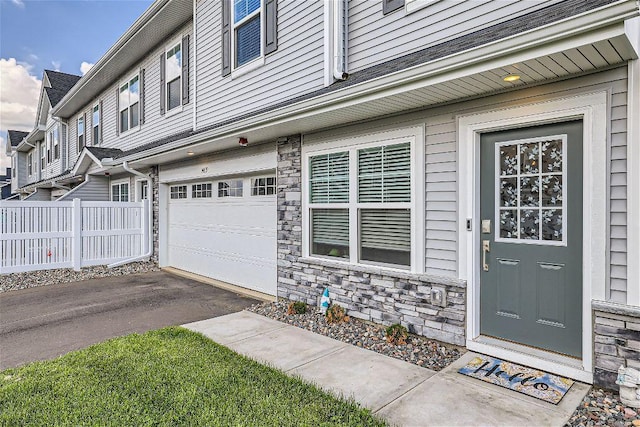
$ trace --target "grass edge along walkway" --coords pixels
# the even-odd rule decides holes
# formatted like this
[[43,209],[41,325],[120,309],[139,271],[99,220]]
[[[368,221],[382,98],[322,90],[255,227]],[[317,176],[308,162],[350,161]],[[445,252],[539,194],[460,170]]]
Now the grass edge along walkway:
[[39,362],[0,372],[0,425],[155,425],[314,426],[331,425],[354,426],[384,426],[385,422],[353,401],[336,397],[298,378],[293,378],[276,369],[262,365],[212,341],[200,334],[178,327],[169,328],[112,339],[49,361]]

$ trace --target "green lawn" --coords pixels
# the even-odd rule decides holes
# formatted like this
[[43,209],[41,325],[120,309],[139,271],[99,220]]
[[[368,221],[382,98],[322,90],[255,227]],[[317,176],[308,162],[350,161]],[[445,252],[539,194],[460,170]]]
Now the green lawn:
[[0,425],[118,425],[198,425],[253,426],[386,425],[355,403],[339,399],[299,380],[245,358],[195,333],[182,328],[174,327],[114,339],[64,356],[52,361],[33,363],[23,367],[0,372]]

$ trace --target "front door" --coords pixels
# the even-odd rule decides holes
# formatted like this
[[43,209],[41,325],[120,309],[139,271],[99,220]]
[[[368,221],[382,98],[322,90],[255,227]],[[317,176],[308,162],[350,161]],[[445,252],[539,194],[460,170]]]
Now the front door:
[[576,357],[582,355],[582,191],[582,121],[567,122],[481,134],[481,193],[480,266],[480,330],[483,335]]

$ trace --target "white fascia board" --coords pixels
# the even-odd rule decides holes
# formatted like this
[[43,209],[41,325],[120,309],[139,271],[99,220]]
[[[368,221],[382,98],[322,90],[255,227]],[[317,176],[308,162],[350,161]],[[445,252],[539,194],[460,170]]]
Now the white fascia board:
[[[85,162],[85,160],[87,157],[95,163],[100,167],[103,166],[100,160],[96,157],[88,150],[84,148],[78,159],[71,172],[71,176],[75,176],[79,174],[79,170]],[[90,165],[90,162],[82,172],[84,174]]]
[[215,129],[118,159],[118,163],[152,157],[180,147],[235,135],[239,132],[254,131],[342,108],[433,85],[549,54],[620,36],[626,36],[624,20],[637,16],[639,12],[634,1],[622,0],[602,7],[484,45],[418,65],[293,104],[226,125]]
[[150,20],[168,4],[172,0],[156,0],[128,29],[98,61],[89,71],[82,76],[82,77],[74,86],[52,110],[52,114],[56,115],[79,90],[110,62],[114,55],[124,47],[134,35],[140,31]]

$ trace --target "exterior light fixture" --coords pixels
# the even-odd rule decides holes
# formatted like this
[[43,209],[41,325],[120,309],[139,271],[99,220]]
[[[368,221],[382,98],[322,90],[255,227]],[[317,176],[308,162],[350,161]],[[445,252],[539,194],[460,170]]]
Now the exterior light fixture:
[[192,156],[195,154],[193,151],[189,151],[188,150],[187,155]]
[[248,145],[248,141],[247,138],[243,137],[240,137],[238,142],[241,146],[246,147]]
[[510,74],[506,76],[502,79],[506,82],[514,82],[520,80],[520,76],[516,74]]

